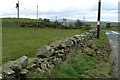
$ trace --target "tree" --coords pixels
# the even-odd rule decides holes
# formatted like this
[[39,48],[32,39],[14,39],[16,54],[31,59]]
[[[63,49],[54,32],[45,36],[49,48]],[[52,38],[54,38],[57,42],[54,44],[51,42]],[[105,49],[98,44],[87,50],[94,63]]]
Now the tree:
[[111,23],[106,23],[106,28],[110,28],[111,27]]
[[84,24],[78,19],[77,20],[75,23],[75,27],[82,29],[81,28],[83,27],[80,27]]

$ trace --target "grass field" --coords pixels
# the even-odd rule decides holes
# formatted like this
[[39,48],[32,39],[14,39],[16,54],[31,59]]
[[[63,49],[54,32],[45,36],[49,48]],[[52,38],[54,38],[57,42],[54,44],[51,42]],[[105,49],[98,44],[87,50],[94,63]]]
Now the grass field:
[[41,28],[43,29],[39,28],[40,29],[36,28],[27,28],[17,27],[14,22],[16,20],[14,19],[3,19],[3,22],[2,41],[3,39],[2,44],[2,59],[3,63],[4,63],[10,60],[14,60],[21,56],[26,55],[30,57],[32,57],[36,56],[37,49],[46,44],[49,44],[54,41],[60,39],[67,37],[72,36],[76,34],[79,34],[86,31],[80,30],[75,30],[69,29],[71,30],[61,29],[55,29]]

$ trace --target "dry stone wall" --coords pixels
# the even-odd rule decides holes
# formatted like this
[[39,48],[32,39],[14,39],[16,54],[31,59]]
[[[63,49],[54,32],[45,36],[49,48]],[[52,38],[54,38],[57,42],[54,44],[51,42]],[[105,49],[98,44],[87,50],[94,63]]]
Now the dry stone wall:
[[37,57],[33,59],[29,63],[29,60],[27,56],[20,57],[20,58],[14,61],[11,61],[7,63],[2,65],[2,70],[0,72],[0,77],[1,79],[12,80],[17,80],[15,79],[19,80],[26,75],[29,71],[34,70],[36,70],[42,72],[48,72],[54,68],[56,64],[59,64],[65,60],[66,60],[67,55],[72,51],[70,50],[74,50],[72,49],[77,46],[81,47],[81,51],[83,50],[89,41],[90,40],[94,38],[95,38],[96,34],[96,31],[94,30],[89,30],[91,31],[82,34],[76,35],[72,37],[60,40],[54,42],[49,45],[46,45],[38,49]]

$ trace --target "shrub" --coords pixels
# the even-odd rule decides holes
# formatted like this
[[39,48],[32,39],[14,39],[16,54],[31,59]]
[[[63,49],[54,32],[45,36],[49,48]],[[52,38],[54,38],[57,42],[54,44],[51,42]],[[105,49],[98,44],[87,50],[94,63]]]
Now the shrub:
[[79,19],[75,22],[76,29],[77,28],[81,29],[83,24]]
[[85,30],[90,30],[91,28],[91,26],[90,25],[86,25],[82,28]]
[[107,23],[106,26],[106,28],[110,28],[111,27],[111,23]]

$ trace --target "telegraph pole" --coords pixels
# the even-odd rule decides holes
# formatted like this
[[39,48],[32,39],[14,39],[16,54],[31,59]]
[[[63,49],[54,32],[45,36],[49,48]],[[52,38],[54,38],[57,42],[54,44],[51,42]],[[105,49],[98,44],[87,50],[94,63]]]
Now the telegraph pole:
[[18,19],[19,17],[19,0],[18,1]]
[[19,26],[19,0],[18,1],[18,3],[16,3],[17,15],[17,26]]
[[18,20],[19,18],[19,0],[18,1],[18,3],[16,3],[17,15]]
[[38,20],[38,4],[37,7],[37,26],[39,29]]
[[57,16],[55,16],[55,18],[56,28],[58,25]]
[[38,19],[38,4],[37,6],[37,21]]
[[100,20],[101,8],[101,0],[99,0],[98,5],[98,13],[97,26],[97,36],[96,36],[99,40],[100,28]]
[[57,16],[55,16],[55,20],[57,21]]
[[83,16],[83,19],[85,23],[85,16]]

